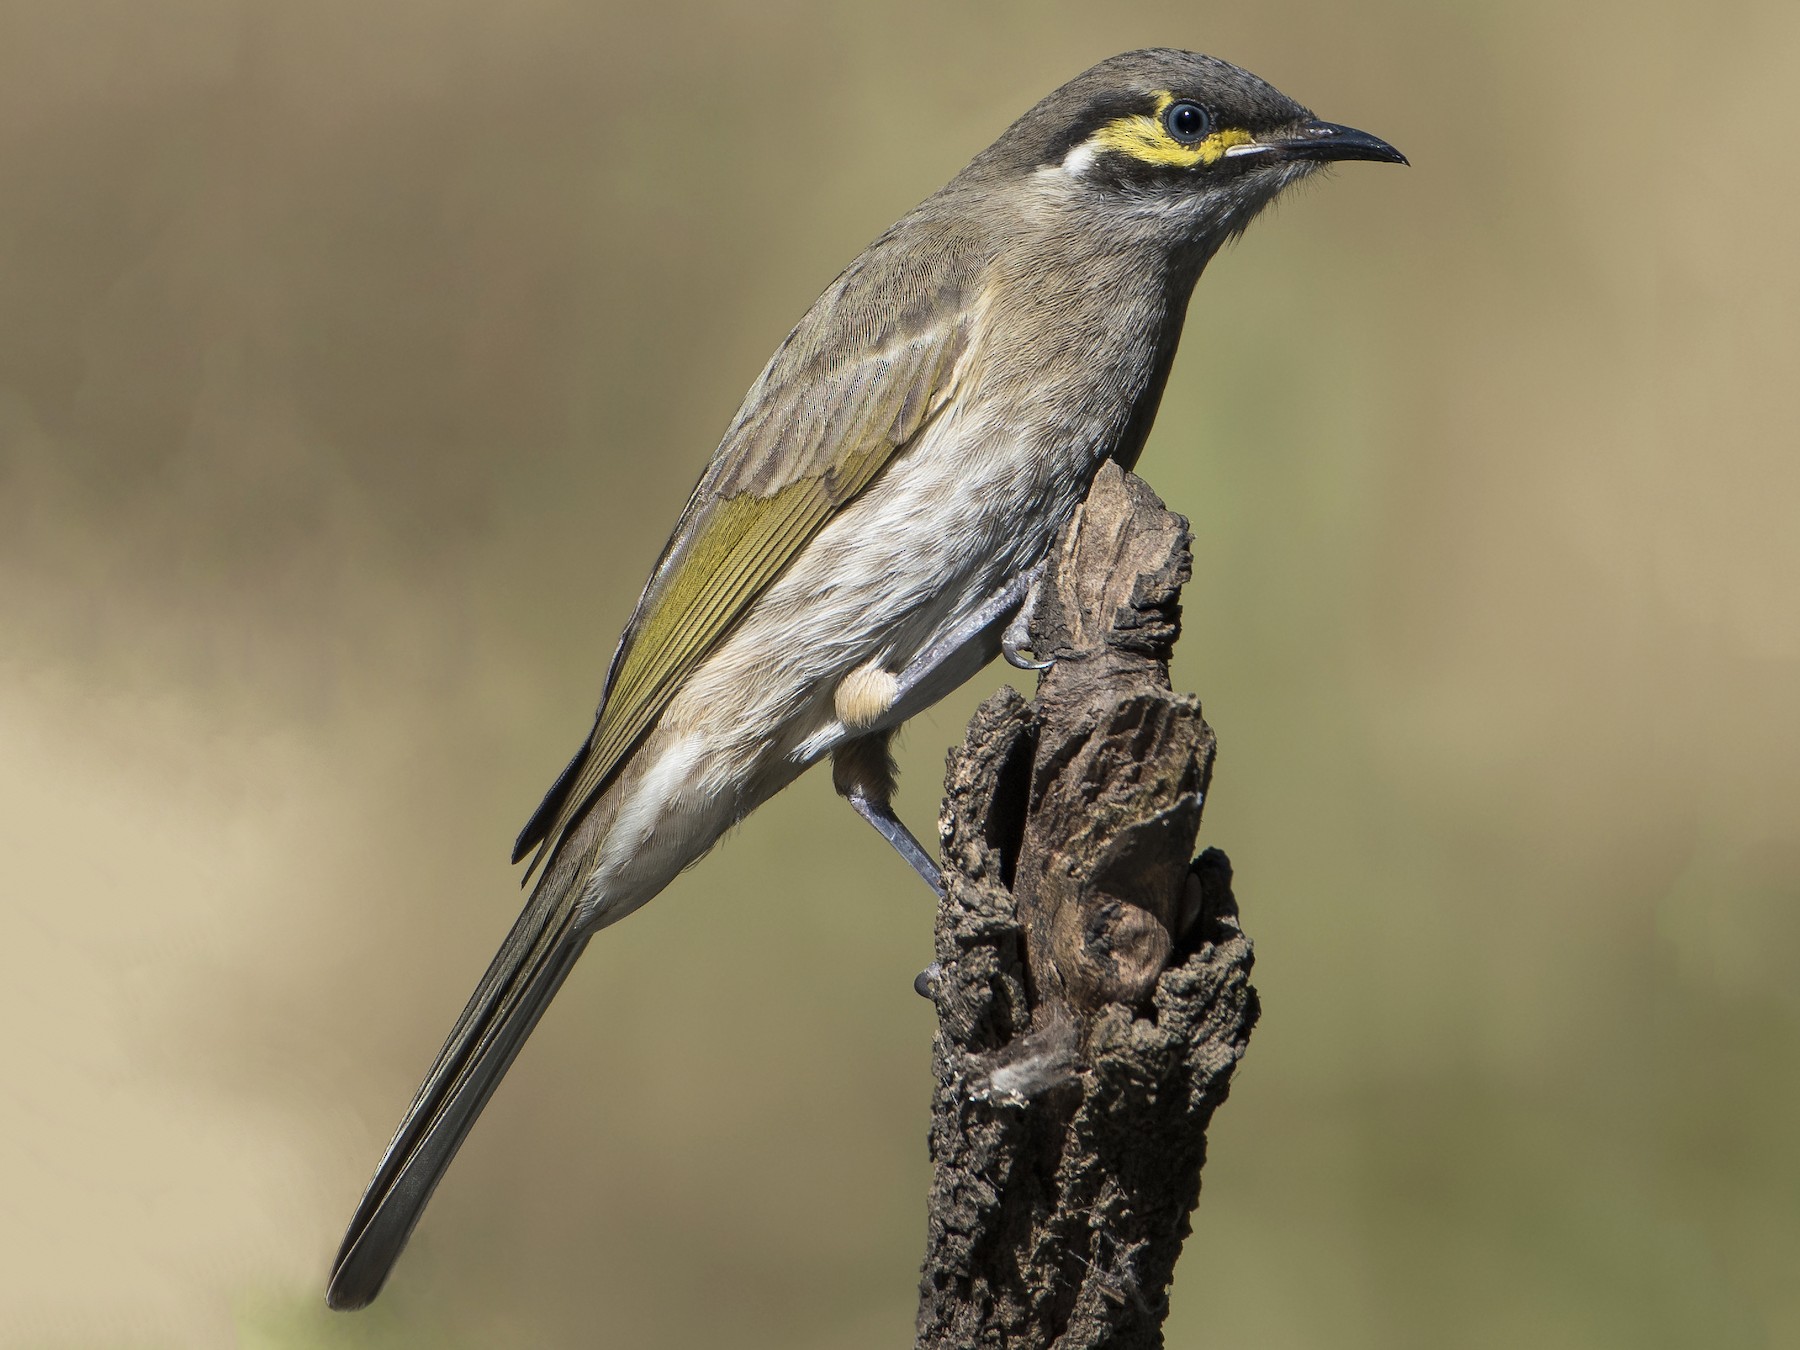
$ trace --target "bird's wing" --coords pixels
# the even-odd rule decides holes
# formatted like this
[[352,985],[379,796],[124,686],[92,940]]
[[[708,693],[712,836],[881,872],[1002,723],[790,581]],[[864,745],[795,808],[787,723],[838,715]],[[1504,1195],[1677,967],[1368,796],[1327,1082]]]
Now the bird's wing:
[[591,733],[519,835],[512,859],[538,846],[540,862],[653,726],[686,678],[828,521],[913,440],[950,399],[971,346],[972,310],[957,287],[891,292],[873,307],[866,273],[854,266],[827,291],[776,353],[750,393],[682,514],[620,641]]

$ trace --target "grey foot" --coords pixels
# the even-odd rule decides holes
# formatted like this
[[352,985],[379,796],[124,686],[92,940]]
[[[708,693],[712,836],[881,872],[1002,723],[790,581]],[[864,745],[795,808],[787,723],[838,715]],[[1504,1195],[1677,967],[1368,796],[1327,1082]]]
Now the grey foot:
[[1034,652],[1030,658],[1023,654],[1030,646],[1029,628],[1039,599],[1042,579],[1047,563],[1040,563],[1027,574],[1028,585],[1021,603],[1002,633],[1001,649],[1004,659],[1015,668],[1042,672],[1054,665],[1054,660],[1043,658]]
[[1004,659],[1015,668],[1040,672],[1050,669],[1055,663],[1054,659],[1023,655],[1029,647],[1029,611],[1022,608],[1019,613],[1007,626],[1002,635],[1001,649]]

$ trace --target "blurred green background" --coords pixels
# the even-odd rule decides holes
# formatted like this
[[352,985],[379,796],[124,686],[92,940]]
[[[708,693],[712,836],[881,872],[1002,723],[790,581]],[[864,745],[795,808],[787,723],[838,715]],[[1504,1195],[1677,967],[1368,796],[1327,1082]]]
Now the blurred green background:
[[[1169,1325],[1171,1344],[1230,1348],[1800,1346],[1800,249],[1796,249],[1800,8],[1790,3],[963,4],[577,3],[573,0],[8,0],[0,6],[0,972],[0,1344],[39,1347],[871,1346],[909,1344],[922,1235],[931,1010],[907,986],[929,954],[930,903],[814,773],[588,955],[453,1169],[386,1296],[362,1316],[322,1310],[326,1262],[397,1115],[517,907],[509,840],[585,730],[616,633],[697,472],[766,353],[844,261],[1056,83],[1113,51],[1157,42],[1214,51],[1412,155],[1410,171],[1355,165],[1284,203],[1206,276],[1143,473],[1198,532],[1179,682],[1202,693],[1223,749],[1204,837],[1232,854],[1267,1011],[1214,1142]],[[928,830],[945,752],[996,669],[909,730],[902,812]]]

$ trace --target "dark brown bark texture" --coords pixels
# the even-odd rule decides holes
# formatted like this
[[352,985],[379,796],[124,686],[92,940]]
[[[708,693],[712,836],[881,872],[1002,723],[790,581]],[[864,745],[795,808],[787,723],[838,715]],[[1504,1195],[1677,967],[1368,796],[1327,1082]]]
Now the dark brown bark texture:
[[992,1345],[1010,1350],[1160,1347],[1174,1266],[1198,1198],[1206,1125],[1224,1098],[1257,1016],[1250,944],[1239,927],[1228,861],[1216,849],[1192,858],[1215,746],[1195,697],[1172,692],[1167,665],[1180,628],[1179,591],[1191,572],[1187,527],[1137,478],[1108,465],[1054,554],[1032,625],[1033,650],[1056,661],[1030,702],[1006,687],[977,709],[963,746],[951,753],[940,826],[947,893],[938,914],[931,1198],[916,1345],[934,1350]]

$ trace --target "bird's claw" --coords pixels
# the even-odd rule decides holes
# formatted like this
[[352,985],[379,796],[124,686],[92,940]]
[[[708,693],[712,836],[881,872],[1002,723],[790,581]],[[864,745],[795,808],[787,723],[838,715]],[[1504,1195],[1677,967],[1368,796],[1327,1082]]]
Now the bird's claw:
[[1003,636],[1001,648],[1004,659],[1015,668],[1040,672],[1047,670],[1055,664],[1054,658],[1041,659],[1025,655],[1024,650],[1029,644],[1022,640],[1015,640],[1011,625]]
[[1039,597],[1041,581],[1045,565],[1041,562],[1031,570],[1028,589],[1018,609],[1003,631],[1001,641],[1001,649],[1004,659],[1015,668],[1042,672],[1055,664],[1054,659],[1045,659],[1035,654],[1028,657],[1023,653],[1031,647],[1030,626]]
[[921,997],[929,999],[934,997],[936,986],[942,976],[942,968],[940,963],[934,961],[916,976],[913,982],[913,990]]

